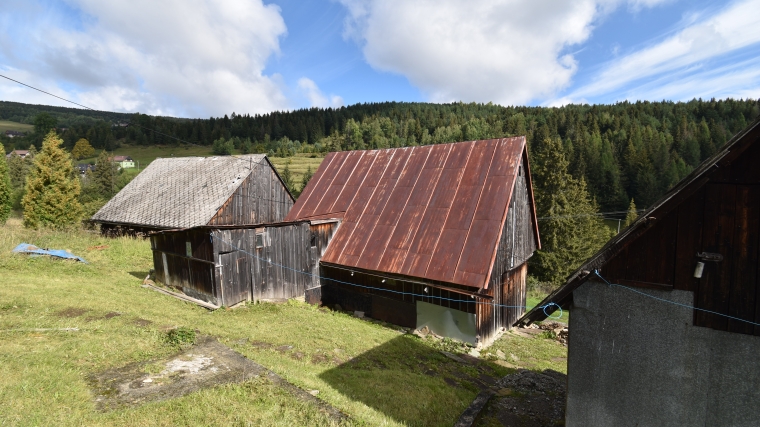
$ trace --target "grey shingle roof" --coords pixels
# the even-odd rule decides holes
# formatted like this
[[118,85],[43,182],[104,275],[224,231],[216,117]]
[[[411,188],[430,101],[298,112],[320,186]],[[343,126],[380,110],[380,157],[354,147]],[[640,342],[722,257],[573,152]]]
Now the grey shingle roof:
[[198,226],[207,224],[217,211],[231,196],[238,187],[251,172],[250,166],[269,167],[264,154],[237,156],[161,158],[155,160],[147,167],[93,216],[92,220],[96,222],[129,224],[167,228],[182,228]]

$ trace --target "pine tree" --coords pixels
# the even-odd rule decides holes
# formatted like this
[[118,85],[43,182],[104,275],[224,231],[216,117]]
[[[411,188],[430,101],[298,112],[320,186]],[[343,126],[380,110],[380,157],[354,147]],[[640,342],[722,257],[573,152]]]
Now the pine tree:
[[4,155],[0,159],[0,224],[4,224],[10,216],[12,203],[12,193],[11,180],[10,180],[8,164],[5,157],[5,150],[2,144],[0,144],[0,153]]
[[80,185],[79,180],[74,171],[70,155],[61,148],[62,141],[53,130],[49,132],[43,141],[42,150],[35,157],[26,181],[26,192],[22,202],[24,210],[24,226],[32,228],[51,227],[49,228],[65,228],[78,224],[82,214],[82,207],[78,199],[80,192]]
[[568,173],[569,163],[563,154],[561,140],[554,138],[547,138],[539,146],[534,156],[536,166],[534,175],[537,215],[545,219],[540,223],[540,232],[543,248],[535,254],[534,269],[539,279],[557,284],[602,246],[611,237],[612,232],[598,215],[598,205],[590,196],[584,179],[577,180]]
[[79,160],[93,156],[95,152],[94,148],[91,146],[87,139],[81,137],[75,144],[71,152],[72,155],[75,160]]
[[102,198],[109,199],[114,195],[115,191],[116,166],[114,165],[106,151],[102,151],[96,161],[95,169],[92,175],[93,183]]
[[15,190],[23,189],[28,169],[29,162],[14,152],[8,161],[9,172],[12,188]]
[[631,199],[627,214],[625,219],[624,226],[625,227],[627,227],[635,221],[638,217],[638,215],[635,203],[634,204],[634,199]]
[[286,163],[285,167],[282,172],[281,177],[286,187],[291,193],[295,193],[294,184],[292,174],[289,168],[290,161],[288,160]]

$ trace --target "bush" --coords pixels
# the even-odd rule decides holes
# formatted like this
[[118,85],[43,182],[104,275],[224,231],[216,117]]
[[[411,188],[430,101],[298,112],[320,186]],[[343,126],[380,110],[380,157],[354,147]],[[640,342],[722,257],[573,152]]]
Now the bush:
[[195,330],[190,328],[184,327],[179,327],[171,330],[167,332],[166,341],[168,344],[177,347],[182,347],[191,345],[195,343],[196,339],[196,334]]
[[231,155],[234,149],[234,145],[232,140],[224,140],[224,138],[221,138],[214,141],[212,147],[212,153],[216,155]]

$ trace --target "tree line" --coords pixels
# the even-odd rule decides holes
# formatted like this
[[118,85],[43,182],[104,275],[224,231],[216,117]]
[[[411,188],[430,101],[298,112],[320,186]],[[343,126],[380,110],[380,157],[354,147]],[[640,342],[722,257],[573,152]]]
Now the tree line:
[[[624,102],[611,105],[570,105],[562,107],[506,107],[490,104],[369,103],[334,109],[315,108],[250,116],[232,113],[229,117],[202,119],[181,119],[134,114],[98,115],[85,110],[65,109],[68,116],[57,110],[42,111],[27,119],[35,125],[35,134],[8,142],[16,145],[37,144],[46,130],[57,129],[62,147],[72,150],[83,137],[97,150],[112,149],[120,143],[149,145],[179,143],[166,135],[196,144],[210,146],[215,154],[246,153],[267,153],[271,156],[288,157],[302,152],[320,153],[345,150],[390,148],[526,135],[532,166],[538,216],[547,218],[540,224],[543,248],[532,262],[540,278],[556,283],[605,242],[612,234],[597,214],[601,211],[629,211],[627,222],[635,218],[636,206],[647,207],[760,114],[758,100],[712,100],[684,102]],[[13,103],[0,103],[0,118],[5,118]],[[95,121],[74,120],[77,114]]]

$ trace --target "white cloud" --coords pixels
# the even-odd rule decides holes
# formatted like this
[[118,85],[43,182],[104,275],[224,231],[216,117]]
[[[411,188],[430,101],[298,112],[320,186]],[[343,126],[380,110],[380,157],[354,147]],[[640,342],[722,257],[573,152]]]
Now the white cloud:
[[[288,107],[279,76],[263,75],[267,59],[279,53],[279,38],[286,34],[286,27],[277,5],[263,5],[262,0],[170,0],[159,2],[144,0],[119,1],[69,0],[66,7],[51,8],[32,19],[28,13],[24,18],[31,21],[0,20],[0,30],[15,35],[14,43],[0,43],[0,57],[13,69],[52,91],[60,92],[80,103],[99,109],[185,116],[227,115],[232,112],[261,113]],[[1,85],[0,95],[4,99],[25,102],[40,98],[26,90],[20,93],[6,85]],[[59,87],[50,87],[54,81]]]
[[[550,97],[568,85],[577,68],[575,57],[565,52],[568,47],[580,44],[588,39],[596,21],[625,2],[621,0],[557,0],[546,2],[527,0],[468,0],[339,0],[349,11],[344,35],[359,42],[368,63],[376,69],[404,75],[432,101],[441,102],[461,100],[486,102],[492,101],[504,104],[524,104],[536,99]],[[662,2],[658,0],[632,0],[628,3],[631,8],[650,6]]]
[[634,52],[619,57],[602,67],[591,83],[575,90],[566,97],[574,99],[598,97],[615,93],[626,99],[690,99],[694,97],[722,97],[752,94],[757,98],[759,85],[758,72],[760,62],[756,60],[740,61],[731,60],[725,65],[720,64],[726,57],[757,46],[760,41],[760,0],[747,0],[734,3],[716,14],[698,21],[692,22],[672,36]]
[[342,97],[330,94],[329,97],[322,92],[314,81],[308,78],[303,77],[298,80],[297,85],[302,94],[308,99],[311,107],[319,107],[324,108],[331,107],[335,108],[343,106],[343,101]]

